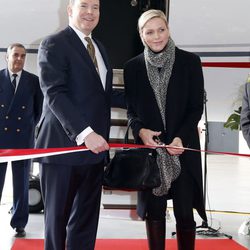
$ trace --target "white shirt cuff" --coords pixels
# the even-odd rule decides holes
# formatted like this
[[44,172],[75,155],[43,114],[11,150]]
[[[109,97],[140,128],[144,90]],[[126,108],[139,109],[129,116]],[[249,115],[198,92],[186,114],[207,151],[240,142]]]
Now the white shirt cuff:
[[86,137],[87,136],[92,132],[93,132],[92,128],[90,127],[88,127],[80,133],[76,138],[76,142],[78,146],[83,144]]

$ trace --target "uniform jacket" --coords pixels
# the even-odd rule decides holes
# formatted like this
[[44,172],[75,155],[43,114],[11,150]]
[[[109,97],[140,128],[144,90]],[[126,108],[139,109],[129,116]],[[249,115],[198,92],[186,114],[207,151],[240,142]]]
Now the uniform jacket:
[[[66,147],[77,146],[75,139],[77,135],[89,126],[97,133],[108,140],[110,125],[110,113],[112,86],[112,70],[108,62],[108,59],[104,48],[99,41],[95,41],[101,53],[107,69],[106,86],[105,91],[98,74],[84,45],[72,28],[68,27],[54,35],[50,36],[41,43],[38,54],[39,74],[41,87],[44,94],[44,106],[41,120],[38,126],[36,142],[36,147],[41,148]],[[45,163],[68,164],[72,165],[93,164],[101,162],[106,157],[107,153],[101,153],[97,155],[89,151],[85,152],[43,158],[38,161]]]
[[[133,132],[136,143],[142,143],[138,135],[141,128],[147,128],[156,131],[162,131],[160,137],[161,141],[167,144],[171,143],[174,137],[181,137],[184,147],[200,149],[198,130],[197,126],[203,112],[203,102],[204,84],[201,63],[199,57],[191,53],[176,48],[175,60],[167,91],[166,104],[166,131],[164,127],[154,94],[149,82],[146,70],[144,55],[142,54],[132,59],[126,64],[124,72],[125,84],[125,89],[128,106],[128,118],[132,121],[131,125]],[[181,167],[186,169],[195,180],[197,184],[196,197],[194,206],[205,220],[206,218],[203,202],[202,179],[201,157],[200,153],[185,151],[180,157]]]
[[246,83],[244,86],[243,94],[242,107],[241,112],[240,123],[243,135],[250,149],[250,83]]
[[11,82],[9,74],[8,69],[4,69],[0,71],[0,139],[0,148],[30,148],[34,147],[34,132],[35,126],[38,122],[41,114],[43,97],[39,84],[38,77],[28,72],[23,70],[21,76],[17,89],[14,95],[13,95]]

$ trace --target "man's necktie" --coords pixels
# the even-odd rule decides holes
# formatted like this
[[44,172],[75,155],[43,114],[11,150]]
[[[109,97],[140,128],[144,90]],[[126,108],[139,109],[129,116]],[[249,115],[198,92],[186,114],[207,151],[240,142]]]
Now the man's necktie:
[[85,37],[85,39],[88,43],[87,48],[89,54],[95,66],[98,73],[99,73],[99,71],[97,61],[95,54],[95,49],[90,37]]
[[18,75],[16,74],[12,74],[13,79],[11,83],[12,83],[13,91],[13,93],[15,93],[16,87],[16,79]]

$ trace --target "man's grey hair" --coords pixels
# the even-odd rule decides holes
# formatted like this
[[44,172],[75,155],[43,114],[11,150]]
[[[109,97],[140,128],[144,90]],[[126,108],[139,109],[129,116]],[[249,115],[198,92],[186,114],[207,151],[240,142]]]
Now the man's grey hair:
[[9,54],[13,48],[17,47],[22,48],[25,50],[25,54],[26,53],[26,49],[23,44],[19,43],[12,43],[14,44],[10,44],[7,49],[7,54]]

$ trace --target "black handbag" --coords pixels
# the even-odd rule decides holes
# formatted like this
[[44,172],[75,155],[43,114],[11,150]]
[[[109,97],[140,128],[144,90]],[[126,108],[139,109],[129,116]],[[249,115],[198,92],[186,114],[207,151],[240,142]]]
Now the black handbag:
[[[140,191],[154,188],[160,186],[161,183],[159,170],[156,159],[157,154],[155,149],[149,148],[132,148],[130,149],[116,150],[114,156],[109,163],[105,168],[104,173],[104,182],[103,186],[107,188],[113,189],[128,190],[133,190]],[[125,144],[128,140],[128,132],[130,126],[128,126],[125,137]]]

